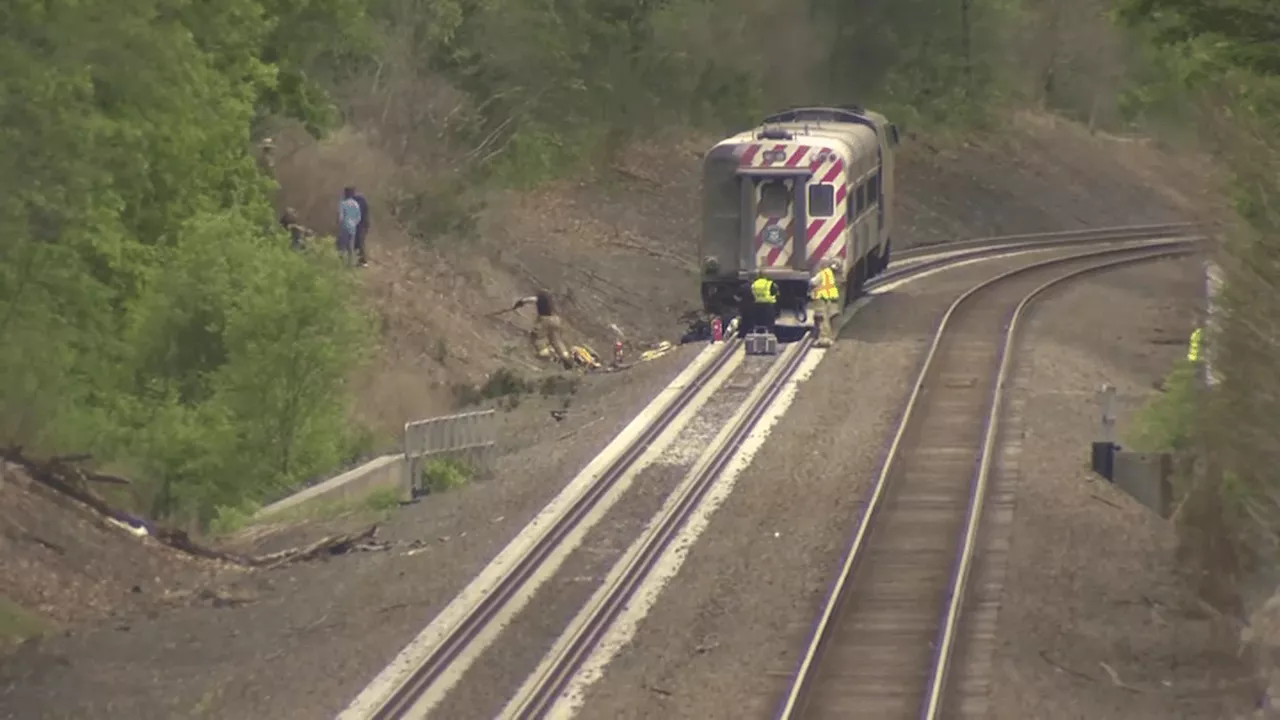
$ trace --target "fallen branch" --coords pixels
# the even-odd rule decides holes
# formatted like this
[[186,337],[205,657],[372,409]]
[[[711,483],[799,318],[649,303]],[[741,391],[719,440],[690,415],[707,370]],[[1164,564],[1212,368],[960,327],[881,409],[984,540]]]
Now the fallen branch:
[[[88,475],[77,468],[71,467],[68,462],[56,457],[45,461],[40,461],[29,458],[23,454],[21,446],[13,446],[0,451],[0,457],[23,468],[32,479],[57,492],[79,502],[102,515],[133,526],[146,526],[148,530],[154,532],[150,524],[123,511],[112,508],[101,498],[94,494],[81,482],[79,486],[68,480],[68,476],[83,480]],[[89,456],[63,456],[73,458],[86,458]]]
[[189,555],[247,567],[272,568],[286,564],[345,553],[376,535],[377,526],[373,525],[360,532],[332,535],[310,544],[267,555],[254,557],[222,551],[196,543],[185,531],[174,528],[158,527],[152,522],[112,507],[86,487],[79,486],[67,476],[82,480],[90,476],[109,477],[94,473],[86,473],[70,464],[90,459],[89,455],[72,455],[56,457],[41,461],[26,457],[19,445],[0,450],[0,458],[19,466],[35,481],[48,488],[79,503],[103,517],[136,528],[145,528],[148,534],[164,545]]
[[1118,510],[1124,510],[1121,506],[1113,502],[1095,494],[1090,494],[1091,498],[1101,503],[1109,506]]
[[343,554],[354,548],[360,541],[372,539],[376,534],[378,527],[376,523],[359,532],[331,535],[307,545],[252,558],[249,564],[266,569],[273,569],[289,563],[319,558],[323,555],[329,556]]
[[190,555],[245,566],[253,565],[252,558],[237,554],[226,552],[203,546],[191,540],[185,531],[171,528],[156,528],[152,534],[162,544]]
[[662,183],[652,178],[616,164],[609,168],[623,176],[649,185],[653,187],[660,187]]

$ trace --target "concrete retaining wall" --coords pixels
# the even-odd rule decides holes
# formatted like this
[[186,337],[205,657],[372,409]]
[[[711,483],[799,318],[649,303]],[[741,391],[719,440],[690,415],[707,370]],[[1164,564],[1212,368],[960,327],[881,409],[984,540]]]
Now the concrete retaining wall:
[[405,456],[398,453],[380,457],[351,470],[260,509],[255,515],[256,519],[266,518],[284,511],[315,503],[326,503],[357,502],[379,490],[394,490],[402,501],[412,500],[411,488]]

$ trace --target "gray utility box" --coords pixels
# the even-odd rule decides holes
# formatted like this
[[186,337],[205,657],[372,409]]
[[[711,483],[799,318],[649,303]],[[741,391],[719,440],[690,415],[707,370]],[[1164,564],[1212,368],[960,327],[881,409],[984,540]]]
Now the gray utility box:
[[776,336],[772,333],[756,331],[748,333],[744,337],[745,343],[746,353],[753,355],[773,355],[777,354],[778,346],[778,341]]

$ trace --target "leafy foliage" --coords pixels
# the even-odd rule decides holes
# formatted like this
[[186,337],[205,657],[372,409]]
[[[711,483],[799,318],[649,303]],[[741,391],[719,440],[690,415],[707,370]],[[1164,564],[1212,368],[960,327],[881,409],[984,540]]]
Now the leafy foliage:
[[[1015,40],[1037,17],[1053,38],[1066,37],[1058,5],[1047,0],[867,0],[863,2],[742,0],[230,0],[215,3],[180,0],[12,0],[0,17],[0,333],[0,439],[53,449],[88,450],[136,468],[149,480],[140,499],[156,513],[201,521],[261,502],[344,461],[362,436],[348,427],[346,378],[370,343],[369,325],[350,280],[327,254],[293,254],[271,220],[271,184],[251,157],[251,138],[282,115],[319,136],[340,121],[356,125],[403,163],[387,214],[416,235],[473,228],[479,190],[494,182],[519,187],[608,163],[628,142],[662,135],[668,128],[727,131],[786,104],[856,102],[886,110],[900,124],[954,128],[974,124],[1061,65],[1085,87],[1105,70],[1055,56],[1035,62]],[[1198,5],[1230,8],[1235,26],[1196,13],[1192,0],[1125,0],[1131,11],[1161,17],[1160,36],[1178,40],[1274,29],[1274,13],[1258,0],[1206,0]],[[1158,93],[1154,79],[1128,97],[1133,117],[1178,103],[1170,82]],[[1233,54],[1202,38],[1196,52],[1265,68],[1267,51],[1240,41]],[[1074,16],[1086,36],[1099,29],[1095,2]],[[1152,49],[1152,78],[1168,78],[1169,55]],[[1265,96],[1255,95],[1254,113],[1269,107]]]
[[1118,9],[1118,17],[1129,23],[1150,25],[1155,29],[1157,42],[1168,45],[1179,45],[1202,39],[1210,41],[1213,50],[1230,63],[1266,75],[1280,74],[1280,6],[1269,0],[1123,0]]
[[[1276,542],[1280,535],[1280,488],[1273,469],[1280,456],[1273,427],[1280,408],[1280,387],[1274,369],[1280,328],[1275,320],[1280,312],[1280,246],[1275,242],[1280,216],[1273,199],[1280,191],[1280,139],[1273,120],[1280,107],[1280,6],[1266,0],[1123,0],[1117,17],[1144,30],[1169,60],[1175,78],[1199,111],[1194,117],[1230,173],[1232,198],[1237,217],[1222,238],[1216,258],[1224,276],[1219,315],[1207,338],[1220,383],[1213,387],[1191,438],[1206,467],[1188,496],[1201,504],[1187,513],[1199,526],[1186,535],[1202,559],[1200,571],[1236,588],[1235,576],[1249,573],[1251,561],[1264,560],[1263,567],[1274,567]],[[1224,564],[1212,549],[1230,546],[1232,562]]]
[[251,124],[266,109],[286,110],[320,127],[315,85],[300,80],[319,36],[329,48],[345,48],[363,22],[358,3],[337,1],[191,3],[167,0],[16,1],[7,5],[0,43],[0,246],[0,427],[6,441],[57,448],[90,448],[102,457],[144,467],[156,513],[206,520],[217,503],[234,504],[332,464],[346,434],[344,378],[363,343],[363,320],[350,304],[350,281],[324,260],[291,254],[282,235],[260,229],[272,225],[267,195],[271,182],[260,174],[249,152]]

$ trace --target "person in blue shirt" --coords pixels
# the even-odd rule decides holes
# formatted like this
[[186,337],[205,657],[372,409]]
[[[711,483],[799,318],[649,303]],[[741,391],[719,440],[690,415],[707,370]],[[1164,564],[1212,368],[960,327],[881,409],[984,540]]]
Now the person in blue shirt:
[[354,199],[355,191],[354,187],[344,187],[343,197],[339,205],[339,221],[337,247],[339,253],[349,265],[352,260],[352,254],[354,249],[356,236],[361,220],[361,212],[358,202]]

